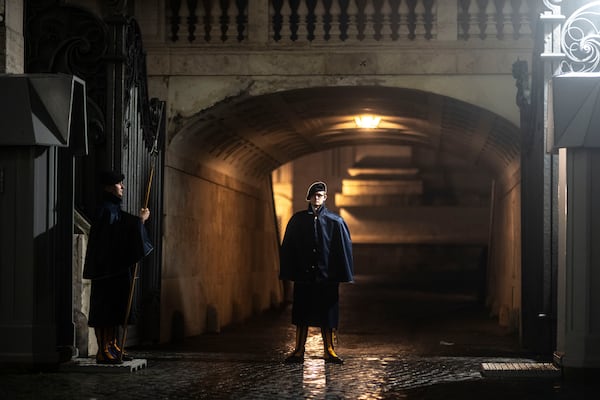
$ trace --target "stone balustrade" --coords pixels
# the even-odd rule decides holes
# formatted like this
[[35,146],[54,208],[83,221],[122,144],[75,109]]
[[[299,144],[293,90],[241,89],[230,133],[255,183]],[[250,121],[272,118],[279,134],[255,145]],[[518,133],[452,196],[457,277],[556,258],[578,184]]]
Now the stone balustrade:
[[420,40],[426,41],[445,40],[514,40],[531,37],[532,29],[531,25],[537,11],[537,2],[533,0],[308,0],[219,1],[213,0],[196,1],[167,0],[166,25],[167,41],[173,43],[204,45],[242,45],[262,40],[271,45],[299,43],[306,44],[347,44],[373,43],[390,44]]

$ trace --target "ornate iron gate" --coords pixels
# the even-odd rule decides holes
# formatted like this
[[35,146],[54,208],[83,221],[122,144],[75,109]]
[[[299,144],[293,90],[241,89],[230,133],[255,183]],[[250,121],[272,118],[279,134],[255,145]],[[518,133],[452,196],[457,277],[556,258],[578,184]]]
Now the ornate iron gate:
[[[128,336],[131,342],[156,341],[159,336],[159,313],[162,222],[163,160],[165,121],[164,102],[148,98],[144,52],[139,28],[135,20],[127,16],[123,5],[107,5],[102,18],[85,9],[57,1],[51,2],[40,0],[26,2],[26,73],[64,73],[78,76],[86,82],[87,94],[86,102],[89,140],[87,153],[76,158],[74,168],[66,174],[59,173],[65,182],[63,196],[74,196],[76,211],[89,220],[96,208],[97,194],[95,184],[97,171],[108,169],[121,169],[125,175],[126,192],[123,207],[134,214],[147,201],[152,215],[147,225],[155,250],[142,262],[134,304],[139,313],[138,323]],[[73,345],[73,311],[71,291],[72,260],[64,256],[65,261],[57,281],[58,300],[56,306],[59,346]],[[151,191],[147,193],[148,178],[152,170],[153,174]],[[64,243],[65,248],[73,250],[73,243]],[[65,241],[72,241],[72,235],[63,235]]]

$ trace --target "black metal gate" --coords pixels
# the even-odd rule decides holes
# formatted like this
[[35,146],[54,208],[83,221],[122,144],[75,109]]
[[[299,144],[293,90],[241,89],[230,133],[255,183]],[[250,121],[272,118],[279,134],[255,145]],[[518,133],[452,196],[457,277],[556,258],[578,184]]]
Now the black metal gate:
[[[63,196],[73,196],[77,213],[90,220],[98,203],[95,181],[98,170],[117,169],[124,172],[126,189],[123,205],[126,210],[135,214],[146,201],[151,211],[151,217],[147,225],[155,250],[141,264],[134,305],[139,317],[137,325],[129,330],[130,342],[157,341],[159,337],[160,283],[162,226],[163,156],[165,125],[165,103],[157,99],[148,99],[145,55],[137,22],[116,5],[105,6],[103,18],[83,8],[56,1],[52,2],[38,0],[25,2],[26,73],[64,73],[77,76],[86,82],[86,103],[89,141],[86,153],[76,157],[73,170],[59,171],[60,179],[65,181]],[[58,347],[74,344],[71,277],[72,261],[68,256],[61,258],[62,266],[58,268],[56,309],[58,330]],[[62,248],[73,251],[72,236],[66,233]],[[152,183],[150,192],[147,187],[152,172]],[[65,214],[75,210],[63,210]]]

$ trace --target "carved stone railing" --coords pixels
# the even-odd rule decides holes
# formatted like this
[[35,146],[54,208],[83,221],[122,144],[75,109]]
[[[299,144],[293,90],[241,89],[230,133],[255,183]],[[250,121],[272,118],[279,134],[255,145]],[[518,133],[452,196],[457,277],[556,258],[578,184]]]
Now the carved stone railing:
[[535,21],[538,10],[537,0],[272,0],[254,3],[248,0],[212,0],[196,1],[167,0],[167,41],[172,43],[215,44],[239,45],[253,40],[249,37],[250,27],[259,25],[258,31],[268,32],[268,42],[272,44],[308,43],[330,44],[371,42],[376,43],[389,43],[419,40],[436,40],[441,27],[446,32],[451,31],[454,40],[482,40],[486,39],[511,40],[531,37],[531,22]]

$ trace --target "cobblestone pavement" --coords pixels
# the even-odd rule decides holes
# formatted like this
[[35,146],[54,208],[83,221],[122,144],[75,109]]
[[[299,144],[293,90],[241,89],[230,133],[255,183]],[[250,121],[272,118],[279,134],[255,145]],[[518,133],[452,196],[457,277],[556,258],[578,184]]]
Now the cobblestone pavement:
[[598,385],[563,380],[559,377],[525,377],[486,378],[481,373],[481,362],[542,361],[520,351],[515,335],[500,328],[469,296],[402,289],[394,282],[359,276],[355,285],[342,286],[340,333],[337,349],[346,362],[342,365],[325,364],[322,358],[322,346],[319,330],[311,329],[307,345],[307,357],[303,365],[284,365],[281,361],[291,349],[294,335],[289,308],[268,312],[242,324],[226,328],[219,334],[209,334],[187,339],[182,343],[135,347],[129,351],[134,357],[147,359],[147,368],[132,372],[90,372],[83,368],[61,368],[58,372],[35,373],[5,373],[0,376],[0,399],[325,399],[534,399],[590,399],[598,393]]

